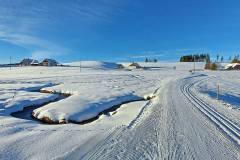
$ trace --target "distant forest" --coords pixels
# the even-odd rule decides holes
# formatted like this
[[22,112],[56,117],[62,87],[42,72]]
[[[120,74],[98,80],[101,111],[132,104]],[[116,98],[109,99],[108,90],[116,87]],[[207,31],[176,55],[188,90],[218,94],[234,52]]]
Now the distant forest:
[[210,55],[208,54],[196,54],[192,55],[185,55],[180,58],[180,62],[195,62],[193,61],[198,62],[210,62]]

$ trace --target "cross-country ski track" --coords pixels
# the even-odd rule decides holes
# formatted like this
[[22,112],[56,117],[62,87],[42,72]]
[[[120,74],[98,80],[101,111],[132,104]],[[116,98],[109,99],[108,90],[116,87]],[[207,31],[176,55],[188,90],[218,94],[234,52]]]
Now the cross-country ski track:
[[[184,78],[177,78],[168,82],[168,83],[161,87],[156,94],[156,98],[150,101],[144,108],[138,117],[128,126],[121,126],[111,130],[108,134],[107,132],[101,142],[96,142],[96,146],[92,148],[88,147],[88,141],[85,145],[75,148],[71,151],[57,158],[58,159],[63,159],[67,158],[74,159],[123,159],[127,160],[136,159],[240,159],[240,131],[238,126],[216,111],[203,100],[199,98],[194,90],[194,85],[208,77],[200,74],[195,76]],[[94,141],[93,137],[90,141]]]

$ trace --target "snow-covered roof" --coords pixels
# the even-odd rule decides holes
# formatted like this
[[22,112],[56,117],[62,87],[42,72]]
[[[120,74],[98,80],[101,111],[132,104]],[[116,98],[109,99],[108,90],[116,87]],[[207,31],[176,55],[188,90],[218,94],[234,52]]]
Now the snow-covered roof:
[[26,58],[22,60],[21,63],[30,63],[34,60],[32,59],[30,59]]
[[49,59],[47,58],[45,59],[40,63],[45,66],[47,65],[48,66],[57,66],[59,64],[56,60],[52,59]]
[[20,63],[20,64],[25,65],[37,64],[40,63],[36,60],[28,58],[23,59]]
[[233,63],[226,65],[225,68],[226,69],[234,68],[238,66],[240,66],[240,63]]
[[44,59],[43,62],[56,63],[57,63],[57,61],[53,59]]
[[141,66],[137,63],[132,63],[128,66],[131,67],[135,67],[140,68]]
[[30,63],[33,64],[39,64],[39,61],[38,60],[34,60]]

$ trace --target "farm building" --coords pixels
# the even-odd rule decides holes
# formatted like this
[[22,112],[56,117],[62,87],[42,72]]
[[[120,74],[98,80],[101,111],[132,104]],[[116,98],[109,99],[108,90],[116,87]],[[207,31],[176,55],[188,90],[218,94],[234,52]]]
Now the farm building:
[[231,63],[233,64],[229,64],[225,66],[225,69],[228,70],[240,70],[240,63]]
[[24,59],[20,62],[21,67],[22,66],[26,66],[37,65],[39,64],[37,60],[26,58]]
[[143,68],[137,63],[131,63],[128,67],[128,69],[138,69]]
[[121,64],[117,64],[117,68],[120,69],[124,69],[124,66]]
[[39,65],[39,61],[38,60],[34,60],[31,62],[31,66],[38,66]]
[[44,59],[41,63],[42,66],[57,66],[58,64],[59,63],[55,60],[51,59]]

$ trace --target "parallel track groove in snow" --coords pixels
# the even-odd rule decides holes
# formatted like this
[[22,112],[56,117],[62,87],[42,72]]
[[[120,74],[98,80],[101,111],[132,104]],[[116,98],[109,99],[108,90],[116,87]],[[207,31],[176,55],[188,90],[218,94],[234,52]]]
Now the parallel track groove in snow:
[[214,110],[207,104],[202,100],[195,95],[190,89],[192,87],[199,81],[188,84],[186,83],[181,86],[181,89],[183,93],[189,101],[193,103],[198,109],[210,119],[218,126],[233,140],[237,143],[238,147],[240,146],[240,128],[237,126],[232,122],[222,115]]
[[[239,155],[235,147],[239,147],[233,141],[229,141],[229,137],[226,138],[225,133],[219,135],[218,124],[219,122],[209,113],[203,109],[201,109],[198,105],[204,106],[201,101],[192,97],[190,88],[196,83],[190,81],[183,82],[178,80],[169,82],[168,84],[174,83],[174,85],[166,85],[156,94],[156,98],[152,104],[151,101],[144,106],[139,116],[128,125],[111,130],[105,135],[100,138],[91,149],[87,144],[92,142],[90,141],[86,142],[86,150],[84,145],[77,147],[60,159],[107,159],[122,159],[126,160],[145,159],[222,159],[238,159]],[[211,121],[206,120],[205,116],[199,116],[199,112],[198,109],[209,116],[207,116]],[[217,127],[212,129],[212,120]],[[194,119],[195,114],[200,117]],[[194,83],[190,85],[186,82]],[[179,99],[184,101],[179,103]],[[191,122],[187,121],[192,118]]]

